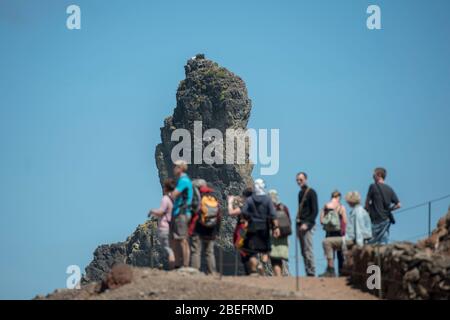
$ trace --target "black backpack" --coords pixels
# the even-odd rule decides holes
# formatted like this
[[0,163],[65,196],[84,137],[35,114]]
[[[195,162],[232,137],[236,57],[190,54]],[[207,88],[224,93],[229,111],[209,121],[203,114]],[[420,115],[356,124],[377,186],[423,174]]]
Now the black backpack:
[[291,220],[287,212],[284,210],[285,208],[283,204],[280,204],[275,206],[276,210],[276,219],[278,220],[278,224],[280,231],[280,237],[286,237],[292,234]]

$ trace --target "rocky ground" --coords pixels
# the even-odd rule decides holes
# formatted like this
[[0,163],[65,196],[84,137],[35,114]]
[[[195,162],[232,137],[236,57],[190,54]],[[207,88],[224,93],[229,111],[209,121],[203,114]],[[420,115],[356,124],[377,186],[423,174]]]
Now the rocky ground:
[[221,278],[217,276],[209,276],[191,269],[168,272],[154,269],[133,267],[120,272],[102,283],[89,283],[78,290],[60,289],[46,296],[38,296],[34,299],[53,300],[79,299],[86,300],[127,299],[147,300],[170,299],[231,300],[262,300],[281,299],[285,300],[324,299],[334,299],[338,300],[347,299],[377,299],[372,295],[349,287],[344,278],[325,279],[319,278],[300,278],[300,292],[295,292],[295,277],[278,278],[270,277],[262,277],[226,276]]
[[[124,241],[100,246],[95,250],[93,260],[86,268],[82,290],[61,290],[42,298],[51,299],[280,299],[376,299],[373,295],[353,289],[346,285],[346,279],[301,279],[301,293],[295,293],[295,279],[232,277],[243,272],[241,265],[235,270],[236,255],[232,242],[235,219],[224,214],[221,231],[217,240],[216,255],[217,261],[222,258],[223,272],[228,275],[220,280],[215,277],[183,272],[166,272],[145,268],[149,266],[159,267],[165,264],[161,247],[155,233],[155,224],[149,221],[142,224]],[[178,142],[170,140],[174,129],[186,129],[193,134],[195,121],[202,121],[204,131],[215,128],[225,136],[227,128],[246,130],[252,106],[244,81],[237,75],[206,58],[201,53],[186,62],[185,77],[179,84],[176,95],[176,105],[172,115],[166,118],[161,129],[161,143],[156,146],[155,156],[160,182],[171,175],[172,160],[171,151]],[[387,245],[378,252],[369,246],[354,249],[346,266],[352,286],[367,290],[367,267],[379,263],[382,274],[382,295],[389,299],[448,299],[450,295],[450,209],[448,215],[442,218],[432,236],[418,244],[407,243]],[[228,195],[239,195],[245,187],[252,182],[252,164],[248,162],[242,165],[210,164],[190,165],[188,171],[190,178],[203,178],[213,185],[222,204],[222,212]],[[111,276],[111,268],[118,264],[128,264],[135,268],[124,268]],[[223,152],[236,151],[236,146],[226,147]],[[109,274],[109,280],[102,285],[99,281]],[[248,149],[244,156],[248,160]],[[199,143],[205,148],[205,141]],[[373,290],[373,294],[378,295],[377,290]]]

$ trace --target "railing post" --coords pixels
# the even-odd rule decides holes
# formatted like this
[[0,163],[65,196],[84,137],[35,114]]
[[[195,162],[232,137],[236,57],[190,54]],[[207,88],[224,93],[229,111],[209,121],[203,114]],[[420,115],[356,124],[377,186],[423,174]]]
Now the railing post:
[[431,201],[429,201],[428,204],[428,236],[431,236]]

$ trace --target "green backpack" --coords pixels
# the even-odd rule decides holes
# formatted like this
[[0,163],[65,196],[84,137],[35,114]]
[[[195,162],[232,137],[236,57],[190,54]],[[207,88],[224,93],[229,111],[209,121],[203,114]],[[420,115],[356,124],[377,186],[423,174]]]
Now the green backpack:
[[333,232],[340,231],[341,229],[341,224],[339,212],[340,212],[341,206],[340,206],[333,210],[331,210],[326,214],[324,215],[323,220],[323,227],[325,231],[329,232]]

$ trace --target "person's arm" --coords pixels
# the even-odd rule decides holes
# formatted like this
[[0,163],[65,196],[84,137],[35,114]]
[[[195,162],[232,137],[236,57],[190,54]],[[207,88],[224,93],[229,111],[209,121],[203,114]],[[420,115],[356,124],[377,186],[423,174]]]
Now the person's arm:
[[317,195],[313,189],[310,189],[310,190],[306,196],[307,196],[306,200],[304,201],[309,203],[310,211],[310,212],[309,216],[306,216],[304,221],[300,228],[303,231],[310,229],[314,226],[318,213],[318,202]]
[[168,207],[168,204],[166,200],[165,196],[164,196],[161,201],[160,206],[158,209],[153,209],[149,212],[148,216],[155,215],[153,216],[159,217],[163,216],[167,211]]
[[354,218],[355,220],[355,215],[350,213],[350,214],[348,218],[348,222],[346,226],[345,235],[346,239],[348,240],[355,241],[354,227],[355,225]]
[[[308,194],[304,195],[301,190],[298,195],[298,201],[299,211],[304,196],[309,196]],[[308,226],[304,221],[299,220],[303,223],[300,224],[300,230],[305,231],[308,229]],[[303,212],[298,212],[298,215],[301,215],[302,215],[303,220],[304,220]],[[302,211],[304,210],[304,206],[303,205]],[[305,202],[309,200],[307,199],[305,199]],[[299,216],[298,216],[298,218],[301,218]]]
[[360,211],[362,210],[358,210],[355,215],[355,237],[355,241],[358,246],[363,246],[364,244],[364,237],[362,231],[365,227],[364,222],[364,217],[362,212]]
[[310,190],[312,191],[310,195],[311,215],[311,219],[309,222],[309,227],[312,227],[314,224],[318,215],[318,201],[317,194],[314,190]]
[[179,179],[178,181],[175,189],[172,193],[172,198],[174,202],[184,191],[188,186],[187,185],[185,180],[183,179]]
[[181,196],[184,191],[184,190],[186,187],[182,182],[181,180],[177,185],[173,192],[172,193],[172,198],[174,202],[179,196]]
[[401,204],[394,190],[393,193],[392,202],[394,205],[392,209],[392,211],[396,210],[400,208],[401,208]]
[[370,203],[372,199],[372,189],[373,185],[372,183],[369,187],[366,198],[365,207],[365,208],[368,212],[369,209]]
[[325,206],[322,210],[321,208],[320,215],[320,223],[323,224],[324,215],[325,211],[324,208],[325,210]]
[[174,200],[181,195],[182,192],[181,192],[176,189],[172,192],[172,199]]
[[276,220],[276,211],[275,206],[272,200],[268,197],[269,201],[268,200],[269,204],[268,203],[269,211],[269,215],[272,220]]
[[341,211],[342,221],[344,225],[347,225],[347,217],[346,208],[343,206],[341,206]]
[[252,201],[248,199],[250,198],[246,198],[244,203],[241,209],[240,208],[241,213],[246,220],[252,219],[251,218],[251,210],[249,210],[250,205],[249,202],[250,201]]
[[233,205],[234,198],[233,196],[229,196],[228,199],[227,208],[228,206],[228,214],[231,216],[237,216],[237,215],[241,214],[241,209],[238,207],[234,208]]
[[280,236],[280,232],[279,223],[277,219],[276,218],[276,212],[275,207],[271,199],[269,197],[269,214],[271,218],[272,222],[273,234],[274,238],[278,238]]
[[269,201],[268,202],[269,216],[272,222],[273,229],[278,228],[279,226],[276,214],[276,211],[275,206],[272,200],[268,197]]
[[283,204],[283,209],[285,212],[289,220],[290,222],[291,220],[290,213],[288,207],[284,205]]

